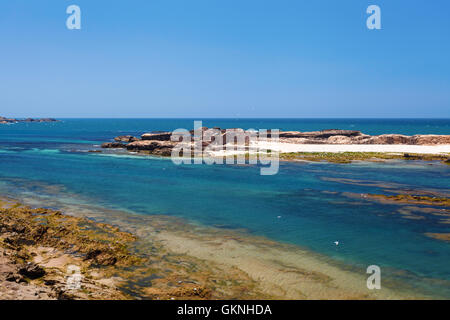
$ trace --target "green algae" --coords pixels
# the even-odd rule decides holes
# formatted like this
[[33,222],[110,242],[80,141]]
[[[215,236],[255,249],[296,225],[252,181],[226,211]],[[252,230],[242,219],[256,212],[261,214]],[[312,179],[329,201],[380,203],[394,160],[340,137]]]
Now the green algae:
[[372,194],[367,194],[367,197],[372,198],[376,198],[388,200],[405,203],[412,203],[422,205],[441,206],[450,207],[450,198],[444,197],[426,196],[422,195],[418,195],[402,194],[394,195]]
[[280,153],[280,159],[288,161],[302,160],[311,161],[325,161],[335,163],[350,163],[353,161],[373,161],[396,160],[410,160],[433,161],[440,161],[446,164],[450,164],[450,159],[448,155],[419,154],[405,153],[401,154],[393,153],[371,152],[297,152],[293,153]]

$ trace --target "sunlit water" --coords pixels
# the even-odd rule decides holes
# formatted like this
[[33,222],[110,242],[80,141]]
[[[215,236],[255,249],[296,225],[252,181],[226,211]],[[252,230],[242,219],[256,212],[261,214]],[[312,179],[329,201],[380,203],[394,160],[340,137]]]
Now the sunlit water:
[[[177,166],[167,159],[128,155],[107,155],[85,152],[120,134],[140,135],[144,132],[182,128],[192,129],[192,120],[92,120],[69,120],[59,123],[0,125],[0,194],[12,195],[26,192],[30,195],[47,193],[43,186],[54,186],[57,194],[76,194],[90,202],[108,208],[119,209],[144,215],[161,214],[178,216],[208,226],[233,229],[246,229],[248,233],[298,245],[327,256],[337,261],[362,268],[375,263],[387,272],[402,277],[410,285],[424,292],[441,297],[450,297],[450,243],[426,237],[424,233],[450,233],[450,224],[442,223],[442,217],[425,213],[421,220],[407,219],[397,211],[405,206],[368,201],[359,195],[369,193],[390,194],[396,190],[427,192],[450,195],[450,167],[437,163],[395,161],[384,163],[333,164],[327,163],[282,163],[278,175],[261,177],[257,166],[193,165]],[[331,128],[356,129],[372,134],[387,133],[427,133],[450,134],[450,120],[395,120],[390,121],[340,120],[210,120],[203,121],[208,126],[279,129],[308,131]]]

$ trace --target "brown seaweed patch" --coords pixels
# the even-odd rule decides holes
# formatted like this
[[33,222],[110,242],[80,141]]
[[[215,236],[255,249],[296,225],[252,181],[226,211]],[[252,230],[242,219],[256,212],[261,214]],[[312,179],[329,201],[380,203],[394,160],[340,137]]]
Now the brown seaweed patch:
[[395,183],[390,182],[390,183],[386,182],[369,180],[363,180],[344,178],[322,177],[320,177],[321,180],[326,181],[348,184],[366,187],[374,187],[386,189],[394,189],[407,188],[408,186],[403,184]]
[[296,152],[292,153],[280,153],[280,160],[291,161],[295,161],[302,160],[318,162],[319,161],[325,161],[335,163],[350,163],[354,161],[364,161],[377,162],[389,160],[410,160],[433,161],[440,161],[445,164],[449,164],[450,160],[447,155],[422,154],[400,153],[366,152]]
[[[450,224],[450,209],[442,208],[445,205],[438,205],[440,202],[438,197],[431,197],[434,201],[424,201],[429,200],[427,196],[423,199],[424,196],[417,196],[418,198],[414,198],[414,196],[406,195],[406,200],[398,195],[395,196],[385,195],[363,194],[347,192],[343,192],[339,195],[356,200],[367,200],[369,203],[375,201],[384,204],[396,204],[400,206],[397,210],[393,210],[386,211],[386,214],[400,214],[403,218],[413,220],[422,220],[427,218],[427,216],[433,216],[438,218],[437,223],[444,224]],[[411,203],[423,206],[406,205]],[[422,207],[425,205],[433,206],[431,207]],[[355,201],[355,203],[359,203],[362,201]]]
[[423,205],[440,206],[450,207],[450,198],[442,197],[437,197],[417,195],[403,194],[393,195],[371,194],[367,194],[367,198],[381,199],[390,201],[394,202],[407,203],[411,203]]
[[409,206],[408,206],[403,207],[403,208],[411,211],[434,216],[446,219],[450,218],[450,209],[438,208],[429,207]]
[[323,181],[327,181],[353,185],[365,187],[371,187],[383,189],[387,192],[401,194],[419,195],[433,197],[450,197],[450,189],[434,189],[430,188],[422,189],[417,189],[411,186],[403,184],[398,183],[381,181],[371,180],[365,180],[345,178],[325,177],[319,177]]
[[425,233],[426,236],[439,240],[445,241],[449,241],[450,243],[450,233]]
[[127,249],[129,243],[135,241],[136,237],[129,233],[121,232],[118,228],[104,224],[97,224],[92,221],[85,218],[81,218],[63,215],[58,211],[42,208],[33,209],[29,207],[17,207],[15,208],[4,208],[0,209],[0,228],[5,239],[13,246],[23,243],[52,247],[70,251],[78,252],[84,256],[86,260],[99,265],[113,265],[117,263],[121,265],[126,265],[135,263],[139,260],[130,254]]

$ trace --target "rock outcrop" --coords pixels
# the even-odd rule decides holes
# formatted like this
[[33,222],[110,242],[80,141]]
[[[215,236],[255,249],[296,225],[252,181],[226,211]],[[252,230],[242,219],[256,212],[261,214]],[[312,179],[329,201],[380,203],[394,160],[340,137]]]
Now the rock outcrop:
[[[329,129],[326,130],[306,132],[294,131],[279,131],[279,138],[280,142],[299,144],[355,144],[424,145],[433,145],[450,144],[450,135],[418,135],[410,136],[398,134],[387,134],[371,136],[355,130],[349,130]],[[130,135],[124,135],[116,137],[113,142],[107,142],[102,144],[102,148],[110,148],[114,149],[121,148],[133,152],[140,152],[157,155],[166,156],[170,156],[172,150],[178,143],[172,140],[172,132],[152,132],[142,134],[141,139],[135,137]],[[246,130],[244,137],[239,139],[235,136],[245,132],[240,128],[227,129],[223,129],[216,127],[209,131],[207,127],[203,127],[198,131],[202,132],[202,138],[199,142],[194,130],[189,131],[192,139],[191,142],[193,147],[200,144],[202,149],[204,149],[213,142],[218,140],[224,145],[231,142],[238,143],[242,142],[246,145],[250,145],[251,135]],[[271,138],[271,131],[267,129],[267,138]],[[253,137],[258,137],[259,133],[255,132]]]
[[141,139],[144,140],[150,140],[165,141],[169,141],[171,137],[171,132],[158,132],[154,133],[146,133],[141,136]]
[[[66,215],[62,212],[44,208],[32,208],[24,206],[11,199],[0,199],[0,300],[46,300],[51,299],[102,300],[147,299],[162,300],[211,299],[215,300],[234,299],[265,299],[274,298],[273,294],[266,294],[257,287],[258,282],[239,269],[230,266],[224,268],[212,267],[208,261],[194,255],[177,253],[159,239],[158,232],[168,230],[178,236],[192,228],[178,219],[164,216],[155,219],[149,216],[139,218],[119,212],[110,211],[101,213],[91,212],[89,218],[80,216]],[[116,224],[132,230],[135,234],[122,231]],[[97,220],[109,220],[115,224],[102,223]],[[167,259],[168,254],[174,258]],[[188,231],[187,236],[194,234]],[[275,297],[281,299],[285,296]]]
[[360,131],[348,130],[330,129],[325,130],[309,132],[289,131],[283,132],[282,130],[279,135],[280,138],[301,138],[322,139],[326,139],[333,136],[339,136],[352,137],[364,135]]
[[423,145],[431,145],[446,144],[450,144],[450,135],[415,135],[411,137],[411,142],[412,144]]
[[37,279],[44,276],[46,272],[43,268],[36,264],[32,262],[28,262],[19,268],[18,273],[21,275],[26,277],[30,279]]
[[175,147],[176,143],[171,141],[147,140],[139,141],[132,142],[126,145],[126,150],[134,152],[140,152],[145,151],[152,154],[164,156],[170,156],[173,148]]
[[[138,264],[142,259],[132,252],[131,246],[137,238],[132,234],[120,231],[117,227],[93,221],[85,218],[64,215],[58,211],[42,208],[33,209],[17,203],[9,208],[3,208],[0,200],[0,299],[127,299],[126,295],[117,288],[113,282],[108,282],[108,274]],[[80,271],[93,276],[79,278],[81,290],[71,290],[68,286],[68,268],[74,265],[78,266]]]
[[120,148],[126,148],[127,145],[121,142],[106,142],[101,145],[102,148],[113,148],[115,149]]
[[117,142],[124,142],[128,143],[130,142],[139,141],[139,139],[133,136],[129,135],[123,135],[121,136],[116,137],[113,139]]
[[328,130],[312,132],[297,132],[293,131],[285,132],[280,132],[279,136],[281,141],[285,142],[303,144],[382,144],[420,145],[435,145],[450,144],[450,135],[416,135],[410,136],[398,134],[387,134],[371,136],[364,134],[359,131],[343,130],[336,130]]

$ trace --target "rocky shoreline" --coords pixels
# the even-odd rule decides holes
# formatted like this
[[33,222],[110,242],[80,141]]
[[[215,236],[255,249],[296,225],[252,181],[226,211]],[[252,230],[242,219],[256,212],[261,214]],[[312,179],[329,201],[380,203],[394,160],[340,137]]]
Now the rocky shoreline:
[[[320,131],[309,132],[289,131],[280,131],[278,146],[309,145],[390,145],[414,146],[414,148],[421,146],[445,146],[450,145],[450,135],[417,135],[409,136],[397,134],[387,134],[371,136],[358,131],[348,130],[329,129]],[[162,156],[170,156],[173,149],[178,143],[177,138],[172,136],[172,132],[153,132],[142,134],[140,138],[129,135],[116,136],[113,142],[105,142],[100,146],[104,149],[122,149],[132,152]],[[329,152],[309,152],[297,153],[279,151],[282,159],[287,161],[301,159],[314,161],[319,160],[328,160],[332,162],[346,162],[354,160],[381,159],[426,160],[437,160],[450,163],[449,155],[426,156],[419,153],[404,153],[400,155],[389,152],[344,152],[346,157],[340,156],[346,161],[335,161],[336,155],[330,152],[328,156],[323,156]],[[227,142],[227,135],[242,131],[242,129],[226,129],[201,127],[202,139],[191,141],[192,151],[197,143],[202,151],[216,141],[220,141],[224,146]],[[251,152],[251,139],[245,135],[245,147],[247,152]],[[270,140],[270,130],[266,135]],[[194,134],[194,130],[190,130],[190,134]]]
[[[127,299],[126,295],[117,288],[112,278],[108,277],[109,272],[118,267],[130,266],[139,262],[139,258],[129,252],[129,244],[136,240],[134,236],[109,225],[96,223],[87,219],[73,217],[64,215],[59,211],[41,208],[35,209],[15,203],[2,201],[2,207],[0,211],[0,293],[1,299],[24,299],[28,300],[41,299]],[[83,277],[79,279],[80,290],[70,287],[68,280],[72,275],[69,270],[83,272]]]
[[25,122],[29,123],[30,122],[58,122],[60,121],[53,118],[30,118],[22,119],[8,118],[0,116],[0,124],[7,124]]
[[[0,300],[72,300],[177,299],[192,299],[273,298],[254,289],[256,283],[241,272],[233,270],[226,273],[193,257],[170,253],[153,239],[150,245],[141,243],[139,237],[129,232],[122,231],[116,226],[104,223],[96,222],[91,218],[66,215],[59,211],[43,208],[32,208],[8,199],[0,199]],[[68,284],[73,284],[73,270],[77,270],[79,277],[79,287],[74,288]]]

